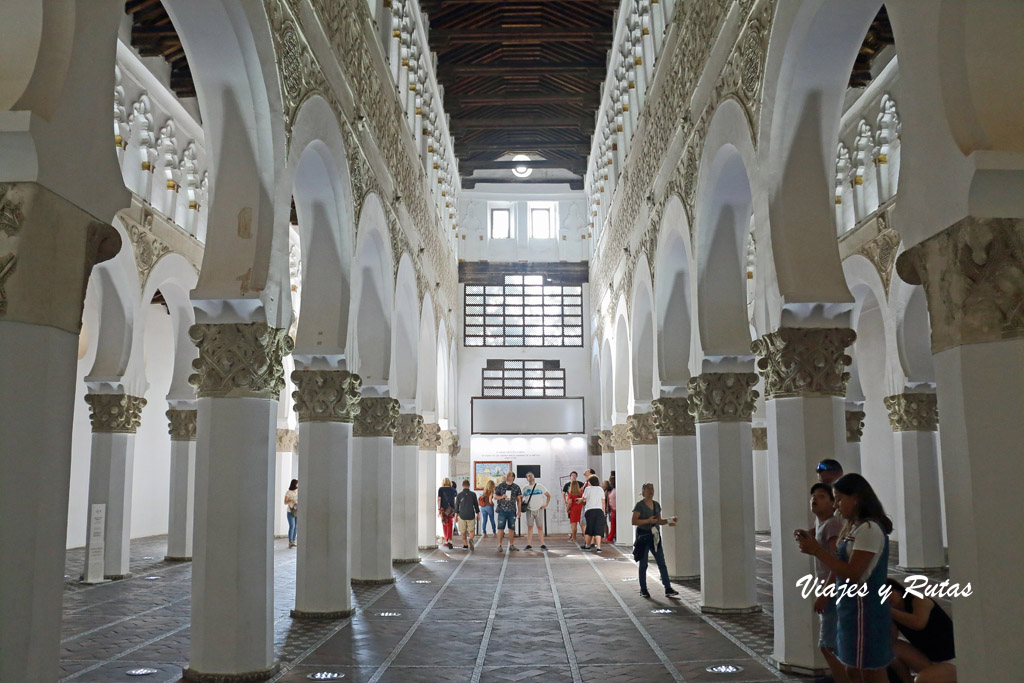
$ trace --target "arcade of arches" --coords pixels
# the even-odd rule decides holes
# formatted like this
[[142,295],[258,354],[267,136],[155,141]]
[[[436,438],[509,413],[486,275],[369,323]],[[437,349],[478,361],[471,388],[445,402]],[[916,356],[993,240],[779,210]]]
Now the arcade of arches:
[[[1024,525],[1024,4],[1013,0],[507,0],[17,0],[0,4],[0,614],[0,681],[116,680],[140,658],[159,664],[165,680],[276,680],[318,660],[367,680],[505,677],[489,656],[503,633],[529,649],[525,630],[503,630],[501,586],[530,581],[525,604],[547,603],[558,655],[535,675],[603,681],[645,670],[653,680],[696,680],[703,667],[679,658],[700,625],[773,681],[822,673],[815,615],[795,585],[813,566],[791,537],[810,523],[807,492],[824,457],[868,478],[893,520],[893,571],[943,577],[974,590],[951,601],[960,681],[1019,681],[1024,674]],[[627,579],[633,564],[596,562],[565,541],[564,474],[589,467],[616,482],[620,548],[632,545],[627,519],[645,481],[681,522],[664,534],[668,567],[687,598],[655,625]],[[496,464],[537,467],[554,498],[548,517],[551,551],[484,558],[439,548],[436,488],[444,477],[476,479]],[[447,672],[402,657],[455,595],[478,602],[480,631]],[[293,477],[300,481],[299,542],[290,550],[283,495]],[[401,599],[418,620],[374,622],[368,606]],[[578,609],[590,599],[619,618],[591,632]],[[351,661],[329,661],[332,640],[352,632]],[[409,599],[411,582],[439,584]],[[181,580],[143,584],[139,572]]]

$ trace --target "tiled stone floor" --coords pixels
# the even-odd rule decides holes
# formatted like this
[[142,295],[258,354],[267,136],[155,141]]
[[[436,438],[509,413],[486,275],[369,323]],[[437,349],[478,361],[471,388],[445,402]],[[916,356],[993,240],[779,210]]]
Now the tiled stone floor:
[[[640,598],[634,563],[613,546],[600,555],[581,551],[559,534],[546,556],[536,550],[498,555],[490,538],[475,552],[438,550],[423,554],[422,563],[395,566],[395,585],[355,587],[356,614],[351,618],[329,622],[292,620],[289,615],[294,599],[295,555],[283,540],[275,542],[274,648],[282,667],[275,681],[304,681],[311,672],[336,671],[355,681],[516,681],[540,678],[546,681],[810,681],[780,673],[769,665],[772,642],[770,545],[767,536],[758,535],[758,593],[762,614],[722,617],[699,614],[699,581],[680,585],[681,599],[668,600],[655,589],[653,600]],[[132,541],[131,578],[89,587],[77,582],[84,561],[82,549],[67,552],[61,668],[66,681],[176,681],[188,657],[191,563],[164,563],[165,536]],[[709,674],[705,668],[724,662],[743,667],[741,674]],[[139,678],[127,676],[126,671],[145,666],[159,673]]]

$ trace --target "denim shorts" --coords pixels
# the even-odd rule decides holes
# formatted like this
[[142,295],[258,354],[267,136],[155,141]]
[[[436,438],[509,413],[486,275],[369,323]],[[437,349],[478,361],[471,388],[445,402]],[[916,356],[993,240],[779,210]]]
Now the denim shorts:
[[835,652],[837,648],[838,617],[836,604],[834,599],[829,599],[822,614],[819,615],[820,631],[818,644],[819,648],[825,648]]
[[507,527],[509,531],[513,531],[517,515],[515,510],[497,510],[497,527],[499,530],[503,530]]

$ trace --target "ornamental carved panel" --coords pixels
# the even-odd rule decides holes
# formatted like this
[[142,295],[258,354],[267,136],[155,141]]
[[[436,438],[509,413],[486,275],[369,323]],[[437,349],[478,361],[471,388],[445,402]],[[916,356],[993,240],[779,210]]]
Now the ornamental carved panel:
[[189,331],[190,338],[199,350],[199,357],[191,362],[195,373],[190,376],[189,383],[196,388],[198,397],[224,398],[229,397],[278,398],[284,386],[283,357],[292,351],[293,342],[285,329],[272,328],[265,323],[244,323],[210,324],[194,324]]
[[859,410],[845,410],[846,441],[849,443],[858,443],[862,440],[865,415],[865,411]]
[[423,436],[424,431],[423,416],[416,414],[400,414],[394,436],[394,446],[418,446]]
[[436,423],[428,423],[422,425],[422,435],[418,445],[421,450],[433,451],[437,451],[441,444],[440,429],[440,425]]
[[89,406],[92,429],[93,433],[120,433],[135,434],[141,423],[141,413],[143,408],[147,403],[146,398],[122,394],[87,394],[84,399]]
[[653,413],[649,412],[647,413],[640,413],[627,416],[627,427],[631,445],[657,445],[657,438],[658,434],[655,428]]
[[704,373],[692,378],[688,384],[691,401],[690,409],[696,423],[726,422],[735,421],[750,421],[755,408],[755,402],[759,394],[753,387],[757,384],[758,378],[757,373]]
[[186,410],[170,409],[165,412],[169,422],[168,430],[172,441],[192,441],[196,440],[197,427],[197,410]]
[[355,417],[360,411],[360,390],[362,382],[359,375],[342,370],[296,370],[290,376],[297,389],[291,393],[294,400],[293,408],[297,414],[299,422],[335,422],[352,423]]
[[850,375],[844,369],[852,363],[852,358],[846,354],[846,348],[854,342],[856,334],[849,328],[794,328],[785,327],[770,333],[752,343],[751,348],[759,357],[757,367],[765,379],[766,398],[830,396],[844,397]]
[[612,427],[611,434],[612,432],[611,441],[614,450],[630,450],[631,444],[629,433],[628,426],[624,424],[617,424]]
[[652,411],[654,418],[654,427],[659,436],[696,436],[696,431],[694,418],[691,412],[691,401],[689,397],[665,397],[656,399],[652,403]]
[[606,454],[614,453],[614,447],[612,443],[612,430],[601,430],[598,434],[598,439],[602,454],[608,453]]
[[883,398],[884,403],[889,413],[889,421],[894,432],[907,431],[937,431],[938,425],[937,395],[928,393],[904,393]]
[[396,399],[385,397],[362,397],[359,403],[359,411],[355,417],[353,435],[357,437],[393,437],[397,428],[400,412],[400,402]]
[[757,451],[764,451],[768,450],[768,433],[766,427],[752,427],[752,450]]

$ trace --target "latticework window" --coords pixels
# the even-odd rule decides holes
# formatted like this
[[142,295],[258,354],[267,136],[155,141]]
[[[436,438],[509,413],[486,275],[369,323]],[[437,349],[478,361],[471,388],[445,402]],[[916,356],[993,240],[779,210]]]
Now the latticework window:
[[482,396],[487,397],[514,398],[566,397],[565,373],[558,360],[521,360],[489,359],[486,367],[482,372]]
[[547,285],[543,275],[505,275],[501,284],[489,285],[465,285],[464,342],[466,346],[507,347],[539,346],[556,347],[583,347],[582,306],[582,285]]

